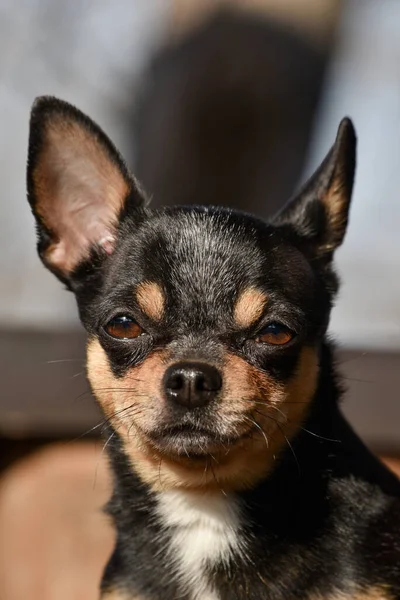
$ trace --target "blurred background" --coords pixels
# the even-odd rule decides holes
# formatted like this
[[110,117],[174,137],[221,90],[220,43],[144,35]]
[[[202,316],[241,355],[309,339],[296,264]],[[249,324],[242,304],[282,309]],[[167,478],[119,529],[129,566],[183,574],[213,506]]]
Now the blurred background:
[[400,187],[400,3],[396,0],[192,0],[82,1],[66,3],[59,0],[0,0],[0,117],[1,123],[0,282],[0,367],[2,387],[0,406],[0,600],[95,600],[101,571],[112,546],[112,531],[100,510],[111,489],[99,435],[101,419],[86,385],[84,370],[85,337],[79,325],[73,297],[42,266],[36,254],[34,226],[24,191],[29,111],[35,95],[58,95],[90,115],[108,133],[157,204],[196,203],[234,206],[267,217],[274,213],[317,166],[333,142],[340,119],[347,114],[354,120],[359,138],[358,167],[348,235],[336,258],[343,285],[331,322],[331,336],[339,341],[338,362],[348,389],[342,408],[369,446],[396,467],[400,452],[400,202],[397,194]]

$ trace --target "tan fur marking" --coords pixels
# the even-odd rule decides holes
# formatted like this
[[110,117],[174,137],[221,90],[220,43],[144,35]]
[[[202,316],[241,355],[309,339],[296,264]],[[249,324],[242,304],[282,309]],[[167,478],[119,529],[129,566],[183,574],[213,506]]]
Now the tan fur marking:
[[103,239],[116,223],[121,208],[130,188],[117,166],[111,159],[96,137],[79,124],[64,116],[53,117],[46,127],[46,138],[33,175],[36,196],[38,200],[37,211],[50,231],[55,235],[56,241],[48,248],[46,260],[64,272],[70,271],[85,254],[91,243],[97,243]]
[[136,296],[138,304],[142,311],[152,319],[156,321],[161,320],[164,311],[165,299],[162,288],[155,282],[145,281],[138,286],[136,290]]
[[257,321],[261,316],[265,307],[268,298],[263,292],[255,288],[251,287],[242,292],[239,297],[234,308],[234,321],[238,327],[247,328]]
[[275,461],[290,439],[299,428],[307,413],[309,403],[315,391],[318,373],[318,358],[314,348],[304,347],[300,355],[296,372],[285,387],[234,355],[227,355],[223,371],[223,388],[219,411],[215,418],[217,426],[243,436],[233,445],[226,448],[217,443],[210,451],[212,458],[197,459],[163,454],[152,444],[146,434],[160,422],[164,405],[160,388],[163,375],[169,363],[165,351],[159,351],[152,354],[140,365],[130,370],[123,380],[114,377],[108,363],[105,353],[97,340],[92,340],[88,348],[88,376],[97,398],[113,425],[120,434],[128,457],[139,476],[156,490],[180,488],[208,491],[228,491],[248,488],[261,479],[274,467]]
[[328,596],[324,595],[314,595],[310,596],[308,600],[395,600],[388,590],[385,590],[384,586],[374,586],[367,589],[362,589],[354,590],[354,592],[343,592],[339,591],[335,593]]
[[[123,379],[116,378],[110,368],[106,354],[98,341],[95,339],[89,342],[87,352],[88,358],[87,363],[88,377],[94,392],[104,411],[118,429],[122,427],[129,428],[132,424],[132,417],[133,413],[136,422],[142,423],[145,428],[151,425],[147,414],[143,419],[143,412],[151,399],[160,394],[160,384],[165,368],[162,351],[155,353],[147,358],[140,366],[130,370]],[[126,409],[122,414],[121,409]],[[119,413],[113,416],[118,410]],[[127,409],[132,406],[132,410]]]

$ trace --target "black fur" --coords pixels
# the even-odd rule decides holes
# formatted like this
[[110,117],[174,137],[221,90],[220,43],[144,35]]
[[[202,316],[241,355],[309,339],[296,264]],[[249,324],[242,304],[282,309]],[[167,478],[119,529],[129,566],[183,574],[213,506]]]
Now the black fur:
[[[152,211],[140,200],[128,198],[121,214],[115,249],[111,255],[100,254],[96,248],[66,279],[76,295],[81,319],[90,337],[99,339],[115,377],[120,378],[160,348],[167,348],[172,359],[196,358],[220,365],[227,350],[284,385],[296,370],[301,349],[307,346],[317,349],[320,365],[319,380],[306,420],[276,460],[274,472],[250,490],[236,494],[244,512],[240,534],[247,543],[245,558],[235,557],[228,568],[215,567],[209,575],[221,600],[275,600],[304,599],[315,593],[327,598],[337,590],[350,593],[353,587],[386,586],[391,598],[400,598],[400,545],[398,538],[400,519],[400,483],[365,448],[341,415],[338,403],[340,394],[326,333],[337,284],[331,261],[334,248],[341,243],[345,232],[355,165],[355,135],[350,121],[343,121],[333,150],[304,191],[274,222],[266,223],[246,214],[218,208],[182,207]],[[110,426],[108,447],[114,476],[114,494],[109,507],[117,532],[116,548],[104,575],[103,589],[119,588],[147,600],[191,599],[181,593],[165,552],[171,534],[155,517],[155,497],[149,486],[141,482],[126,456],[119,433]],[[266,313],[248,329],[238,328],[232,316],[239,292],[253,286],[269,294]],[[135,286],[144,281],[158,282],[165,296],[165,309],[161,322],[154,322],[141,311],[133,293]],[[181,423],[213,429],[217,405],[211,404],[204,410],[197,409],[185,415],[174,406],[163,413],[163,427]],[[131,340],[116,340],[104,329],[113,316],[128,314],[142,326],[146,334]],[[271,320],[281,322],[295,334],[287,345],[275,347],[255,342],[257,334]],[[41,120],[35,112],[32,124],[29,170],[35,169],[42,121],[47,116],[43,102]],[[322,200],[333,185],[342,195],[340,227],[331,217]],[[29,198],[40,225],[40,198],[29,183]],[[106,141],[112,160],[120,160]],[[81,126],[92,128],[84,118]],[[102,136],[96,128],[93,135]]]

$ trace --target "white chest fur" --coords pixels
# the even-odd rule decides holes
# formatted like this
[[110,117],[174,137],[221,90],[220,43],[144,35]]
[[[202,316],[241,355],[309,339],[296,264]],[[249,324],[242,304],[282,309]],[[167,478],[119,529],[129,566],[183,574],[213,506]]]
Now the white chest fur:
[[180,580],[183,593],[188,593],[192,600],[218,600],[218,596],[207,576],[207,568],[223,563],[227,564],[233,553],[239,553],[244,549],[239,540],[238,532],[239,528],[239,508],[234,498],[225,496],[221,494],[203,494],[196,492],[178,490],[162,492],[158,497],[158,513],[162,524],[170,529],[172,537],[169,552],[171,559],[171,565]]

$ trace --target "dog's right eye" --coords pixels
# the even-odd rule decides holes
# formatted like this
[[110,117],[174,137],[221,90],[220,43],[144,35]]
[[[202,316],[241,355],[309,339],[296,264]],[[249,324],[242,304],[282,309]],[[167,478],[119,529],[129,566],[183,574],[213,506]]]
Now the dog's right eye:
[[281,346],[285,345],[295,337],[295,333],[283,324],[277,322],[273,322],[265,326],[258,336],[255,338],[257,342],[265,343],[270,345],[277,346]]
[[122,315],[115,317],[108,322],[104,328],[107,333],[112,337],[119,339],[132,339],[138,337],[144,333],[143,329],[129,316]]

